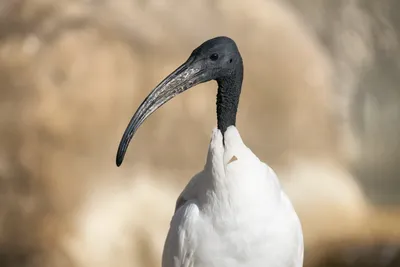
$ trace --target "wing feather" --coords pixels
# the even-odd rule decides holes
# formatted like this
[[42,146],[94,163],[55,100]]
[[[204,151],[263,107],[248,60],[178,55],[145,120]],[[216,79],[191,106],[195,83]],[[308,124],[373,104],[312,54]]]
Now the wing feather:
[[[192,199],[179,205],[177,205],[175,213],[171,221],[170,227],[164,247],[162,262],[162,267],[194,267],[194,260],[193,255],[196,244],[196,235],[194,226],[199,215],[199,210],[197,205]],[[179,198],[177,202],[180,202]]]

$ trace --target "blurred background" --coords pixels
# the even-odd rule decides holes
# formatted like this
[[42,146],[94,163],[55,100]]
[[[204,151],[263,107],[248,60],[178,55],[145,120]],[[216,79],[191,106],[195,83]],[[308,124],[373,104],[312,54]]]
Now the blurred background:
[[215,82],[203,84],[170,101],[145,122],[131,144],[122,168],[115,167],[115,155],[122,133],[137,107],[154,86],[188,57],[193,49],[207,39],[220,35],[230,36],[236,41],[244,59],[245,75],[237,126],[247,146],[277,172],[302,221],[306,246],[304,267],[400,267],[400,14],[400,2],[393,0],[269,0],[184,0],[2,0],[0,4],[0,267],[116,267],[160,267],[161,253],[177,197],[190,178],[203,168],[212,130],[215,126]]

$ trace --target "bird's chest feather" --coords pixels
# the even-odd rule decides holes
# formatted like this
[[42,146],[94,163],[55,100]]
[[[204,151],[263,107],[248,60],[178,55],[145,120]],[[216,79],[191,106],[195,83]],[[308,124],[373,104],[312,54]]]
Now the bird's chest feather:
[[218,219],[206,217],[207,218],[202,218],[203,222],[199,224],[198,233],[199,238],[198,243],[197,254],[200,259],[209,266],[219,265],[220,266],[241,266],[241,263],[246,263],[257,255],[262,255],[265,250],[263,247],[263,240],[265,240],[265,233],[261,233],[261,235],[257,235],[257,231],[251,229],[250,225],[241,224],[235,219],[231,220],[230,216]]
[[240,266],[263,266],[267,256],[269,261],[274,261],[274,256],[269,253],[275,249],[273,247],[277,245],[274,231],[275,223],[264,212],[262,205],[249,207],[246,209],[237,203],[226,204],[225,206],[220,202],[206,212],[201,214],[201,218],[198,222],[196,229],[198,238],[198,246],[196,250],[197,257],[204,263],[204,266],[217,266],[222,267],[227,266],[231,267]]
[[197,259],[203,263],[197,266],[237,267],[264,266],[267,261],[271,264],[267,267],[286,266],[287,255],[293,252],[296,247],[291,247],[294,240],[290,235],[291,230],[288,222],[292,221],[290,210],[281,202],[279,197],[272,197],[268,185],[258,181],[245,183],[237,177],[232,177],[229,183],[215,191],[209,192],[208,203],[202,207],[196,229],[198,240],[198,246],[196,250]]
[[224,217],[218,218],[202,217],[197,226],[198,246],[195,252],[198,264],[194,266],[243,267],[266,267],[285,267],[290,266],[291,256],[296,254],[298,241],[292,224],[285,221],[285,217],[291,222],[291,218],[278,214],[276,220],[269,221],[250,218],[243,218],[238,213],[234,218],[229,214]]
[[218,219],[203,218],[204,221],[198,225],[198,246],[196,250],[196,257],[201,264],[195,266],[244,267],[253,266],[251,267],[265,266],[265,262],[269,262],[271,267],[277,266],[285,266],[288,256],[281,252],[285,251],[290,254],[286,244],[281,243],[282,239],[285,240],[285,236],[274,233],[274,225],[269,226],[259,222],[251,221],[240,218],[240,215],[233,218],[228,215],[227,217]]
[[199,211],[199,216],[194,227],[196,242],[194,249],[195,267],[267,267],[290,267],[291,255],[295,253],[297,244],[295,235],[296,231],[292,208],[282,201],[282,192],[276,178],[268,167],[256,160],[248,160],[238,154],[238,160],[223,166],[221,172],[204,173],[204,178],[211,176],[198,192],[197,196]]

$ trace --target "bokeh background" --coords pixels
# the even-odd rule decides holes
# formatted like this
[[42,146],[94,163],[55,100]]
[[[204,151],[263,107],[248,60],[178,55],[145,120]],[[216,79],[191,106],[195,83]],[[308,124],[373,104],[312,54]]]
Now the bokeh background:
[[115,165],[115,154],[123,131],[137,107],[154,86],[188,57],[193,49],[207,39],[220,35],[231,36],[237,43],[244,59],[245,75],[237,125],[246,144],[264,161],[276,170],[302,221],[306,244],[305,267],[400,267],[400,2],[395,0],[289,0],[285,1],[235,0],[1,0],[0,5],[0,267],[117,267],[159,266],[164,241],[177,197],[188,180],[203,167],[212,130],[215,126],[215,105],[216,83],[210,82],[189,90],[164,106],[145,122],[130,145],[124,164],[119,169]]

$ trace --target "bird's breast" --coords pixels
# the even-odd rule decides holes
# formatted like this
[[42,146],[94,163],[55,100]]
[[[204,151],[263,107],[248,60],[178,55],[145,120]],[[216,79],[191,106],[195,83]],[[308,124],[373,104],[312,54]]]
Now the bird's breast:
[[286,267],[287,255],[296,253],[298,241],[298,218],[291,206],[281,199],[282,191],[277,192],[278,198],[268,196],[268,184],[256,183],[243,185],[238,182],[236,186],[231,179],[225,188],[219,188],[218,192],[208,193],[209,200],[201,209],[200,218],[196,227],[198,239],[197,257],[204,262],[204,266],[234,267],[244,266],[242,267],[255,266]]

